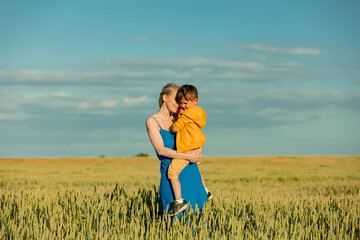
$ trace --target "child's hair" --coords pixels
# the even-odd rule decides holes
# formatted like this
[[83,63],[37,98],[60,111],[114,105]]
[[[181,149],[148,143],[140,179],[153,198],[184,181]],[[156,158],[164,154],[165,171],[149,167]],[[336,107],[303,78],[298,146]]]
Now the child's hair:
[[174,83],[169,83],[165,85],[162,90],[159,97],[159,106],[161,109],[161,105],[162,106],[164,102],[163,99],[163,95],[169,95],[172,91],[180,89],[179,88],[179,86]]
[[195,86],[186,84],[180,87],[177,92],[176,99],[177,102],[181,102],[179,101],[184,98],[187,101],[192,101],[198,98],[198,92]]

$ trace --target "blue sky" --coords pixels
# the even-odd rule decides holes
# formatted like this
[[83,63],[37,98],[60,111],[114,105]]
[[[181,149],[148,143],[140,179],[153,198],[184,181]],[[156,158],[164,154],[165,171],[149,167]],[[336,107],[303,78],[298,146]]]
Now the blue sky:
[[59,1],[0,1],[0,157],[48,157],[71,156],[131,156],[144,152],[155,155],[146,133],[145,119],[156,111],[159,92],[166,83],[174,82],[180,85],[187,83],[197,86],[199,91],[199,104],[208,112],[208,124],[204,129],[207,140],[203,155],[360,155],[360,18],[358,1],[302,1],[297,3],[286,1]]

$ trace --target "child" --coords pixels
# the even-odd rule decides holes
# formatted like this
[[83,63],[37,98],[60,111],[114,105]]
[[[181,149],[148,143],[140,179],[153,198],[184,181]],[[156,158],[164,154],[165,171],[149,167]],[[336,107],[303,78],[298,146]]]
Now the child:
[[[202,147],[206,140],[204,135],[201,130],[206,124],[206,112],[199,106],[195,106],[198,102],[198,93],[196,87],[189,85],[182,85],[179,89],[176,96],[176,100],[179,104],[181,109],[177,120],[170,128],[171,133],[177,132],[176,140],[177,152],[184,152]],[[169,211],[169,215],[172,216],[176,215],[186,209],[188,205],[186,201],[181,196],[181,186],[178,177],[179,173],[190,163],[187,160],[173,159],[168,170],[168,176],[170,180],[175,197],[175,200],[172,207]],[[212,195],[205,186],[203,177],[201,175],[203,184],[208,196],[208,200],[212,199]]]

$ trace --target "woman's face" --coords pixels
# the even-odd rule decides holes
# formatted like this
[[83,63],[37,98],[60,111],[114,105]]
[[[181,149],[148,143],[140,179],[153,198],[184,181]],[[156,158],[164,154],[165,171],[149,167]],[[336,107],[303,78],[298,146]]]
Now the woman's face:
[[178,104],[175,100],[175,98],[177,91],[176,90],[172,91],[169,95],[166,95],[166,105],[170,112],[176,113],[178,109],[179,105]]

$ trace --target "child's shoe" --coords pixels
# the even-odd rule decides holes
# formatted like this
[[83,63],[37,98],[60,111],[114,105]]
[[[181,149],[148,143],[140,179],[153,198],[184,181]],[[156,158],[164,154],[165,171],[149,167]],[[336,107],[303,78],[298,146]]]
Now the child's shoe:
[[209,190],[207,193],[207,201],[211,200],[213,197],[213,196]]
[[177,203],[179,202],[174,201],[172,207],[169,211],[168,213],[170,216],[174,216],[185,210],[188,206],[187,202],[184,199],[182,203]]

